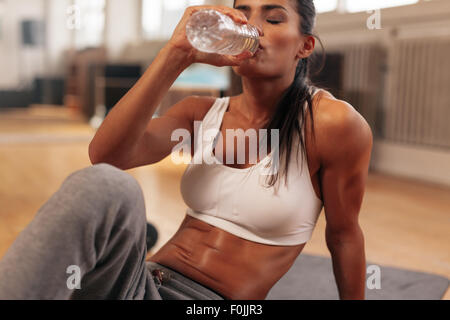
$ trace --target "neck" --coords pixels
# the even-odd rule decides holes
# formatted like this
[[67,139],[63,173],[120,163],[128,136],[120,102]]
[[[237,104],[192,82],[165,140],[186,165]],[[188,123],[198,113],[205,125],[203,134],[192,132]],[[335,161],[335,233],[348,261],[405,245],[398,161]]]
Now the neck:
[[274,112],[275,112],[276,104],[279,100],[284,92],[291,84],[293,80],[293,76],[291,77],[283,77],[275,80],[273,79],[257,79],[242,77],[242,82],[243,92],[240,99],[240,111],[247,119],[251,123],[263,123],[270,119]]

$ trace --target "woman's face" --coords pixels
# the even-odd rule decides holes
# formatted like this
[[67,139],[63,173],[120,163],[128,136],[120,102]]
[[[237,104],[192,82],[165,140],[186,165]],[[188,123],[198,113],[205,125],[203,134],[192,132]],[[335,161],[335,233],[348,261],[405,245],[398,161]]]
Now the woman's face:
[[289,75],[293,73],[298,62],[305,39],[301,34],[300,29],[300,17],[295,8],[295,2],[292,0],[236,0],[234,8],[244,13],[248,20],[249,24],[258,26],[263,33],[260,37],[260,43],[263,48],[257,54],[241,63],[241,65],[232,67],[235,73],[241,76],[248,77],[279,77]]

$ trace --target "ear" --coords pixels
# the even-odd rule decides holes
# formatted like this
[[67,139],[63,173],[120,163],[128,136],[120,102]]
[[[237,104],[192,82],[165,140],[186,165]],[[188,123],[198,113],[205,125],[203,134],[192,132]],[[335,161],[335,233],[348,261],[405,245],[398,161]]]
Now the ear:
[[302,43],[296,56],[296,58],[301,59],[309,57],[313,52],[315,47],[315,40],[314,36],[309,35],[305,35],[304,37],[303,35]]

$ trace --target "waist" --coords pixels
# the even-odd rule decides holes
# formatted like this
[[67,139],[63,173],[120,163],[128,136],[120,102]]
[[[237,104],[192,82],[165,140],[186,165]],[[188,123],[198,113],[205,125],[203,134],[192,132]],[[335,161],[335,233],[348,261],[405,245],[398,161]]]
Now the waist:
[[212,290],[228,300],[264,299],[270,289],[289,268],[302,249],[305,245],[281,247],[252,242],[238,237],[194,218],[187,216],[175,235],[157,252],[151,257],[151,261],[165,266],[173,270],[177,270],[186,276]]
[[153,276],[157,278],[161,285],[177,283],[187,287],[193,290],[200,296],[204,296],[205,299],[218,300],[225,300],[227,299],[212,289],[207,287],[204,285],[166,266],[156,262],[148,260],[146,263],[149,269]]

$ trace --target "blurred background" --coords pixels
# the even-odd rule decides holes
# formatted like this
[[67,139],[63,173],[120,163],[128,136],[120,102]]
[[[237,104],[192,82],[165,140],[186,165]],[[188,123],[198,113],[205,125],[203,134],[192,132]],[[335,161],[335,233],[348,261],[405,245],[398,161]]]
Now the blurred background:
[[[334,0],[315,0],[318,13],[316,32],[324,43],[326,59],[324,67],[320,70],[321,46],[316,45],[317,57],[311,77],[316,84],[351,104],[369,123],[374,134],[374,144],[368,181],[360,218],[365,237],[367,259],[382,264],[438,274],[450,278],[450,89],[450,0],[444,0]],[[187,6],[206,4],[232,6],[233,0],[0,0],[0,257],[69,174],[89,165],[88,145],[106,114],[140,77],[169,38]],[[160,232],[154,251],[158,249],[174,234],[183,218],[186,207],[179,191],[179,182],[186,165],[174,165],[169,157],[154,165],[127,170],[140,182],[145,195],[148,219]],[[156,116],[187,95],[206,95],[219,97],[239,94],[242,89],[240,80],[229,67],[220,68],[202,64],[194,64],[183,72],[171,88],[158,108]],[[325,221],[322,212],[312,238],[303,251],[329,257],[324,238]],[[444,298],[450,298],[448,290]]]

